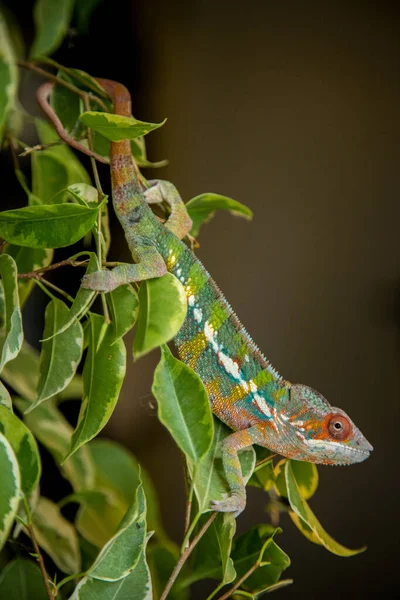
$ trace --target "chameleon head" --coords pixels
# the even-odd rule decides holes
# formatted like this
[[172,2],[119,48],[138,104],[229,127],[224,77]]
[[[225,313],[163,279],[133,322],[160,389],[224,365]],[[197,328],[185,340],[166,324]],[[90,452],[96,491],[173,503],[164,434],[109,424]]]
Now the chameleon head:
[[290,399],[281,415],[282,422],[287,428],[285,434],[287,452],[283,452],[284,455],[303,461],[333,465],[346,465],[364,461],[369,455],[373,448],[344,411],[331,406],[323,396],[308,386],[293,383],[290,388]]

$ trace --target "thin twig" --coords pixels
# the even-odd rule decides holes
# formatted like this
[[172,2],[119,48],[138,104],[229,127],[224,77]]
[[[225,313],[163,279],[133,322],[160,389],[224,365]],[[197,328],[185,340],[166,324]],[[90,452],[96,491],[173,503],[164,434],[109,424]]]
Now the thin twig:
[[53,59],[47,57],[43,57],[34,60],[35,63],[41,63],[49,65],[54,67],[59,70],[64,72],[72,78],[77,80],[87,87],[93,92],[103,94],[104,98],[110,100],[108,93],[103,88],[99,89],[87,79],[81,75],[77,70],[73,70],[69,68],[62,65]]
[[233,586],[222,596],[217,599],[219,600],[226,600],[232,596],[247,578],[251,576],[258,567],[259,567],[261,563],[258,559],[255,564],[239,579],[237,583]]
[[24,273],[20,273],[16,276],[22,279],[26,278],[28,279],[32,278],[35,279],[40,278],[40,276],[47,272],[57,269],[64,266],[75,266],[73,267],[82,266],[87,266],[88,262],[87,260],[83,261],[77,261],[70,259],[66,259],[64,260],[45,267],[40,268],[34,271]]
[[173,571],[161,596],[160,595],[160,600],[165,600],[167,596],[178,576],[184,564],[188,558],[199,541],[210,526],[216,517],[218,513],[214,511],[207,521],[203,525],[198,533],[193,540],[180,557]]
[[58,293],[63,296],[72,303],[74,302],[74,298],[73,298],[66,292],[49,281],[39,276],[40,277],[34,278],[34,280],[44,292],[48,294],[53,299],[55,299],[53,295],[48,293],[48,290],[46,290],[46,286],[52,289]]
[[[82,98],[83,99],[88,93],[80,89],[72,84],[49,72],[29,61],[18,60],[17,65],[23,67],[38,73],[50,80],[56,83],[65,87]],[[104,111],[108,112],[108,109],[104,102],[94,94],[90,94],[91,100],[99,105]]]
[[[19,157],[23,157],[27,156],[33,152],[38,151],[46,150],[46,149],[54,146],[66,144],[67,142],[63,140],[59,140],[46,144],[38,144],[34,146],[30,147],[31,146],[26,146],[24,147],[24,151],[18,154]],[[86,139],[86,136],[81,136],[83,137],[77,138],[77,141],[82,141],[80,140]]]
[[255,464],[254,471],[255,472],[279,455],[276,453],[259,461]]
[[33,525],[30,522],[25,524],[27,530],[32,541],[36,556],[40,569],[46,590],[47,595],[49,600],[53,600],[55,598],[50,585],[50,579],[47,572],[41,552],[34,533]]

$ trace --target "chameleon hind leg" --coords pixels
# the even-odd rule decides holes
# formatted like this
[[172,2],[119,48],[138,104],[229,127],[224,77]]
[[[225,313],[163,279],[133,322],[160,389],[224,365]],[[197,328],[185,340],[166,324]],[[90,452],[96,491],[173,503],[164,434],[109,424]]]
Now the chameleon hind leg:
[[244,510],[246,503],[246,495],[245,482],[242,473],[238,453],[241,450],[263,441],[264,437],[263,433],[258,426],[254,426],[247,429],[237,431],[228,436],[222,443],[222,460],[225,474],[230,490],[230,496],[224,500],[212,502],[211,507],[213,510],[221,512],[234,512],[236,517]]
[[165,224],[166,227],[180,239],[183,239],[190,231],[192,227],[192,221],[187,212],[186,207],[176,187],[170,182],[163,180],[149,180],[151,187],[145,190],[144,195],[148,204],[160,203],[164,201],[167,203],[170,209],[170,214]]
[[103,270],[84,276],[82,282],[82,287],[103,292],[110,292],[124,283],[135,282],[160,277],[166,273],[167,269],[164,261],[162,257],[154,247],[150,246],[146,246],[136,251],[136,256],[139,261],[135,264],[123,264],[116,267],[109,271]]

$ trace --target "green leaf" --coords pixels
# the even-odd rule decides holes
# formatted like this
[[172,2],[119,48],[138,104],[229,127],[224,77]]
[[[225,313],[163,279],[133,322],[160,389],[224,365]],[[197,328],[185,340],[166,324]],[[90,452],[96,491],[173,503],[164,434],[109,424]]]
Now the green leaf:
[[[50,202],[55,194],[57,194],[66,187],[73,184],[82,183],[90,184],[91,180],[89,175],[76,156],[71,149],[65,144],[60,144],[32,154],[32,182],[33,190],[43,203],[45,201]],[[59,141],[58,135],[50,124],[40,119],[35,119],[35,124],[40,140],[42,144],[49,144]],[[61,195],[57,202],[65,201],[67,199]],[[40,196],[44,193],[44,199]]]
[[34,248],[58,248],[72,245],[90,231],[96,221],[101,204],[93,208],[89,208],[75,204],[62,204],[58,205],[40,205],[0,212],[0,235],[9,242]]
[[101,439],[95,439],[88,444],[95,475],[92,489],[97,490],[98,494],[92,496],[88,495],[82,499],[81,508],[77,517],[77,526],[81,534],[94,544],[101,547],[114,535],[121,519],[135,499],[135,494],[141,477],[147,501],[147,517],[148,529],[155,531],[159,539],[165,537],[154,487],[145,470],[141,468],[133,455],[126,449],[113,441]]
[[290,566],[290,559],[280,548],[273,539],[275,534],[281,530],[275,530],[269,525],[257,525],[234,540],[234,547],[231,555],[239,580],[258,561],[260,565],[253,574],[248,577],[241,586],[242,589],[251,593],[258,593],[268,589],[278,583],[282,572]]
[[126,285],[122,285],[106,295],[107,303],[109,307],[111,314],[114,333],[116,339],[122,338],[134,325],[137,319],[139,304],[139,299],[137,294],[132,285],[128,284]]
[[144,122],[131,118],[103,112],[89,111],[80,115],[80,120],[88,127],[96,131],[111,141],[119,141],[127,139],[132,140],[145,135],[152,131],[161,127],[166,121],[166,119],[158,124]]
[[[73,330],[72,324],[85,315],[89,307],[96,295],[95,291],[80,287],[73,303],[66,314],[63,308],[64,315],[63,317],[60,311],[58,315],[60,321],[60,325],[58,329],[48,337],[43,337],[42,342],[44,343],[64,333],[70,328]],[[99,270],[99,266],[97,256],[95,253],[89,253],[90,257],[86,273],[89,274]],[[73,338],[71,332],[67,338],[69,337]],[[58,343],[66,343],[63,336],[64,341]],[[43,334],[46,335],[46,330]]]
[[201,225],[209,220],[217,209],[229,211],[231,214],[243,217],[251,221],[253,215],[252,211],[246,206],[228,197],[219,194],[211,193],[205,193],[200,195],[199,195],[187,202],[186,208],[193,223],[191,234],[196,237],[198,235]]
[[[268,449],[257,446],[255,447],[256,454],[256,466],[252,475],[248,483],[251,486],[260,488],[266,491],[270,490],[273,486],[275,482],[275,478],[273,460],[268,460],[271,455],[272,457],[272,452]],[[257,462],[267,460],[264,464],[257,466]]]
[[119,529],[113,537],[102,549],[93,565],[86,574],[92,578],[107,581],[117,581],[127,576],[135,567],[141,555],[145,548],[146,532],[146,501],[142,485],[140,483],[136,492],[136,501],[128,510],[120,525]]
[[[340,544],[330,537],[328,533],[324,530],[305,500],[301,495],[292,467],[291,461],[286,461],[284,470],[289,502],[293,512],[302,521],[311,529],[318,541],[322,545],[328,550],[334,554],[345,557],[354,555],[364,551],[366,547],[354,550],[349,549]],[[294,523],[298,522],[295,518]],[[310,539],[312,537],[306,536]]]
[[157,347],[173,338],[181,328],[185,319],[187,311],[187,301],[183,286],[170,272],[161,277],[142,282],[139,293],[139,314],[133,347],[134,357],[137,359]]
[[111,582],[85,577],[78,585],[70,599],[71,600],[149,600],[153,599],[151,576],[146,560],[146,552],[143,550],[132,572],[126,577],[115,582]]
[[[31,248],[8,244],[5,249],[6,253],[13,257],[17,265],[18,273],[28,273],[46,266],[50,265],[52,261],[54,253],[52,249]],[[18,279],[18,289],[21,308],[22,308],[28,297],[34,285],[33,279]]]
[[42,576],[39,567],[32,561],[19,558],[9,563],[3,570],[0,575],[0,597],[9,600],[48,600],[48,597]]
[[[152,578],[154,594],[154,598],[159,598],[166,585],[173,570],[179,558],[180,554],[178,546],[169,540],[163,540],[162,542],[149,545],[147,554]],[[179,580],[171,589],[168,596],[169,600],[188,600],[189,592],[189,588],[184,582],[188,574],[188,565],[184,564],[179,576]]]
[[4,292],[5,318],[5,336],[4,341],[1,347],[2,348],[0,362],[0,373],[5,364],[12,360],[17,356],[21,349],[23,341],[23,336],[22,319],[19,302],[17,276],[17,267],[13,258],[7,254],[0,255],[0,274],[2,278],[2,284]]
[[39,377],[36,400],[30,405],[28,412],[32,410],[42,402],[64,390],[71,381],[75,374],[82,355],[83,345],[83,330],[81,324],[76,320],[65,330],[57,336],[53,337],[68,317],[69,310],[63,301],[55,298],[48,303],[45,313],[45,320],[44,337],[48,339],[42,343],[42,349],[40,358]]
[[[236,529],[236,521],[233,513],[220,513],[207,530],[197,545],[193,553],[190,571],[181,584],[187,586],[198,580],[209,578],[219,580],[222,586],[233,581],[236,577],[236,573],[230,556],[232,548],[232,542]],[[198,524],[196,531],[198,531],[209,517],[209,515],[203,515]]]
[[76,450],[97,435],[108,421],[118,400],[120,390],[124,379],[126,366],[126,351],[123,341],[115,338],[112,326],[105,323],[103,317],[92,313],[90,317],[90,342],[83,372],[84,388],[84,396],[78,420],[77,427],[72,436],[71,445],[68,456],[72,455]]
[[36,33],[33,45],[30,54],[34,58],[51,54],[60,46],[67,32],[72,16],[75,0],[58,0],[55,3],[54,0],[37,0],[34,9],[34,18],[36,29]]
[[192,369],[179,360],[173,357],[168,347],[164,344],[161,348],[161,360],[155,371],[152,391],[158,403],[158,415],[160,420],[169,431],[181,450],[195,465],[206,454],[212,442],[213,436],[213,419],[207,394],[200,378]]
[[28,497],[36,487],[39,481],[41,472],[41,463],[38,448],[35,440],[32,434],[26,426],[20,419],[4,406],[0,406],[0,431],[6,438],[11,445],[18,462],[20,474],[22,492]]
[[67,187],[67,191],[74,200],[80,204],[87,206],[92,206],[98,203],[99,199],[99,195],[96,188],[86,183],[75,183]]
[[[83,125],[79,123],[79,115],[84,111],[82,98],[78,95],[63,85],[55,83],[50,97],[50,104],[60,120],[66,132],[77,138],[81,137],[84,130]],[[59,71],[57,74],[58,78],[69,83],[75,84],[75,81],[68,74],[63,71]]]
[[0,380],[0,408],[4,406],[5,407],[10,411],[12,412],[13,410],[11,397],[8,391],[2,382]]
[[0,11],[0,148],[2,143],[3,135],[9,113],[15,102],[18,84],[18,71],[15,62],[15,54],[7,25],[3,15]]
[[[199,512],[203,512],[210,511],[210,502],[224,499],[229,492],[229,487],[227,483],[222,463],[221,454],[221,442],[233,432],[218,419],[214,419],[214,435],[212,444],[206,455],[201,459],[197,466],[188,459],[188,466],[191,476],[194,477],[194,489],[199,505]],[[255,450],[251,447],[240,452],[239,457],[242,469],[242,474],[246,483],[254,470],[255,458]]]
[[[25,340],[20,352],[16,358],[5,366],[1,374],[1,378],[20,395],[33,403],[36,395],[36,389],[38,380],[39,364],[39,353],[31,347]],[[4,335],[0,335],[0,345],[4,340]]]
[[[35,197],[40,199],[40,203],[49,204],[53,197],[68,186],[69,180],[67,168],[60,158],[52,153],[50,149],[46,149],[39,152],[32,152],[31,160],[32,178],[32,192]],[[60,199],[63,199],[64,193]]]
[[[47,402],[40,405],[30,413],[24,415],[24,422],[38,440],[51,454],[59,467],[63,461],[71,442],[72,428],[64,417],[54,404],[53,400],[48,400]],[[76,452],[71,458],[64,462],[60,470],[64,477],[69,480],[74,490],[78,491],[84,488],[89,488],[93,485],[94,477],[94,468],[87,448],[83,447]],[[13,400],[19,410],[24,411],[29,407],[29,402],[20,398]]]
[[82,33],[88,33],[90,19],[93,12],[97,7],[103,0],[77,0],[76,9],[77,22],[78,26],[78,30]]
[[20,473],[17,460],[11,445],[2,433],[0,433],[0,471],[1,475],[0,498],[0,551],[6,542],[17,511],[21,495],[21,490]]
[[60,570],[68,574],[79,573],[81,566],[80,554],[78,537],[75,528],[63,517],[58,506],[47,498],[41,497],[33,513],[32,518],[35,536],[39,545],[43,548]]
[[317,467],[314,463],[310,463],[302,461],[290,460],[291,468],[301,496],[305,500],[311,499],[318,487],[319,477]]

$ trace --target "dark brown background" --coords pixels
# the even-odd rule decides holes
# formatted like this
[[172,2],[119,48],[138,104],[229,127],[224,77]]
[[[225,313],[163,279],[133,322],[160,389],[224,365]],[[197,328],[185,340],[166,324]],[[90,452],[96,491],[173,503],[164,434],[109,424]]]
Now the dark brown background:
[[[66,64],[124,82],[133,91],[135,116],[155,122],[168,117],[167,125],[147,141],[152,160],[168,157],[170,165],[153,175],[174,181],[185,200],[205,191],[220,192],[248,204],[256,214],[252,224],[220,214],[202,231],[199,255],[257,342],[285,378],[315,386],[334,404],[348,411],[376,449],[367,463],[347,468],[320,468],[320,489],[310,504],[329,533],[352,548],[368,543],[367,553],[343,560],[306,541],[283,516],[284,534],[277,540],[292,559],[293,565],[285,575],[295,578],[295,585],[278,593],[281,598],[388,598],[396,596],[399,528],[397,511],[399,416],[398,368],[400,344],[399,169],[399,11],[395,2],[292,2],[207,0],[129,1],[105,0],[93,18],[89,37],[70,37],[57,56]],[[150,392],[152,371],[158,359],[156,352],[131,367],[120,403],[105,433],[129,446],[153,475],[162,501],[166,528],[175,539],[181,538],[184,502],[179,457],[172,442],[155,418]],[[246,513],[238,521],[240,531],[264,518],[265,496],[253,490]],[[121,258],[125,251],[119,228],[114,229],[114,258]],[[29,11],[20,11],[28,37],[31,31]],[[29,77],[24,84],[27,99],[32,94]],[[205,599],[205,591],[198,588],[193,597]]]

